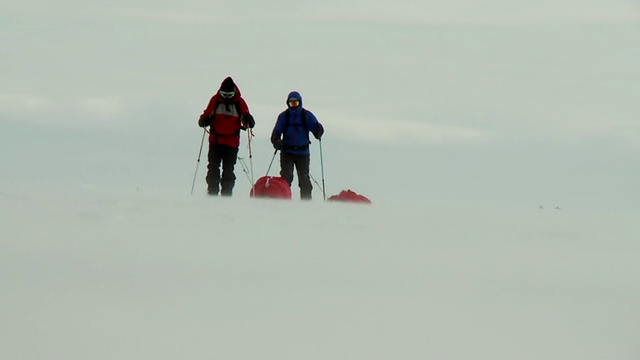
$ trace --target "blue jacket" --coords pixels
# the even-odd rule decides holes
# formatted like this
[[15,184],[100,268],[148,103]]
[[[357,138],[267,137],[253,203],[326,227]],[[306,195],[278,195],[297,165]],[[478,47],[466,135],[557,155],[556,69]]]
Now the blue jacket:
[[[281,152],[297,155],[310,155],[309,148],[310,140],[309,133],[315,133],[319,125],[318,120],[312,112],[303,108],[302,99],[301,95],[297,91],[293,91],[287,96],[287,109],[278,115],[276,123],[272,132],[271,139],[278,139],[282,138],[282,143]],[[300,100],[300,104],[296,109],[289,107],[288,102],[292,98]],[[303,121],[302,114],[305,110],[305,117],[306,121]],[[285,118],[288,111],[289,117],[288,122]]]

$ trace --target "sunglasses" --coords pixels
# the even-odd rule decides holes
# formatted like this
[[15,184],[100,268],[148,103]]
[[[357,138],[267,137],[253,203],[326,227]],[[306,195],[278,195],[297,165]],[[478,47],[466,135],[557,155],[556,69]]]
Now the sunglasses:
[[224,98],[231,98],[235,95],[235,91],[220,91],[220,95]]
[[295,108],[299,106],[301,101],[293,99],[295,100],[289,100],[288,103],[290,107]]

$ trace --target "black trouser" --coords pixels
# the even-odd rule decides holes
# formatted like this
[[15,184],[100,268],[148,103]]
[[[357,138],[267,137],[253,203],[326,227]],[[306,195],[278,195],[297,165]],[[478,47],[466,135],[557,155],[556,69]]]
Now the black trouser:
[[295,155],[281,152],[280,161],[281,169],[280,176],[284,178],[291,187],[293,179],[293,171],[295,166],[297,173],[298,183],[300,190],[300,199],[311,199],[312,186],[309,174],[310,160],[310,155]]
[[[221,186],[221,195],[226,196],[231,196],[236,177],[233,170],[237,160],[238,149],[224,145],[214,144],[210,144],[208,155],[208,171],[206,179],[208,186],[208,195],[218,195],[220,184]],[[222,175],[220,172],[220,166],[222,163]]]

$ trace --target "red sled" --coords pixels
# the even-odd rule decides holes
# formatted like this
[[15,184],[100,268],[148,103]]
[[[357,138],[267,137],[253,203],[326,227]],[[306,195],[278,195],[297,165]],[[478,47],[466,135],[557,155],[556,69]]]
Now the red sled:
[[344,190],[339,193],[328,198],[328,201],[338,201],[351,202],[371,204],[371,202],[368,198],[353,191],[349,189],[350,190]]
[[257,180],[250,192],[250,197],[263,198],[292,199],[292,193],[290,187],[284,178],[280,177],[264,176]]

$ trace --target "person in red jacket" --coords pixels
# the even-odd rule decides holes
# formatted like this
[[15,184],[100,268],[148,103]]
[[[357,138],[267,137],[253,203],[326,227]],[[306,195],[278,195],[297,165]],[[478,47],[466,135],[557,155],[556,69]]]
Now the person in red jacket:
[[[219,89],[210,100],[208,105],[200,117],[198,123],[200,127],[209,127],[209,134],[208,170],[206,178],[208,195],[217,196],[219,192],[223,196],[231,196],[236,178],[234,171],[240,143],[240,131],[255,127],[255,122],[245,101],[242,97],[239,89],[231,77],[227,77],[221,84]],[[222,164],[222,173],[219,171]]]

